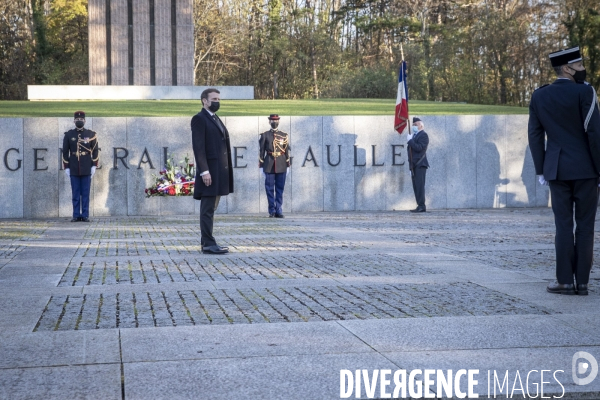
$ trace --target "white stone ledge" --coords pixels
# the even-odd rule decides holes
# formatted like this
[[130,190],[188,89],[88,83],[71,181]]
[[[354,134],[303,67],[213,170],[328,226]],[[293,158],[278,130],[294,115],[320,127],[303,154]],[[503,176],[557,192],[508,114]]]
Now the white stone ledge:
[[[199,100],[202,92],[209,86],[122,86],[112,85],[108,86],[86,85],[28,85],[28,99],[33,101],[54,100],[168,100]],[[221,92],[221,98],[229,100],[254,100],[254,86],[213,86]]]

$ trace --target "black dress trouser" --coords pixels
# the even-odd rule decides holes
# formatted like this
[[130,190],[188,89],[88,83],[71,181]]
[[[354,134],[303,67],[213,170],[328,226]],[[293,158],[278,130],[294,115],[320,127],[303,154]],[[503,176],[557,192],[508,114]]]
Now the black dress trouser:
[[201,197],[200,214],[201,242],[202,246],[207,247],[216,245],[216,241],[213,235],[213,229],[214,213],[219,204],[220,196],[205,196]]
[[427,167],[418,167],[413,169],[412,180],[413,189],[418,208],[426,209],[425,202],[425,187],[426,175]]
[[[573,284],[575,279],[577,284],[588,284],[593,259],[594,227],[598,201],[598,178],[562,181],[549,181],[553,213],[555,217],[556,233],[555,239],[556,259],[556,274],[558,283],[565,284]],[[573,208],[575,208],[575,221],[576,225],[574,233]]]

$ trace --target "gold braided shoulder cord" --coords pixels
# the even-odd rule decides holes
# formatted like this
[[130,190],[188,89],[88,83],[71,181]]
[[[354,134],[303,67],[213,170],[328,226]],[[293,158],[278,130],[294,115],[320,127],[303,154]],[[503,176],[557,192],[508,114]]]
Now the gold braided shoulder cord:
[[278,135],[274,135],[274,143],[273,141],[274,147],[274,154],[284,154],[288,146],[289,142],[289,139],[286,134],[286,136]]
[[[84,155],[81,153],[86,151],[90,152],[90,157],[93,150],[97,146],[97,142],[96,135],[93,136],[89,138],[86,139],[88,139],[87,143],[85,143],[85,141],[78,133],[77,150],[76,154],[79,161],[80,155]],[[86,148],[86,144],[91,145],[92,140],[94,143],[93,148],[87,147]]]

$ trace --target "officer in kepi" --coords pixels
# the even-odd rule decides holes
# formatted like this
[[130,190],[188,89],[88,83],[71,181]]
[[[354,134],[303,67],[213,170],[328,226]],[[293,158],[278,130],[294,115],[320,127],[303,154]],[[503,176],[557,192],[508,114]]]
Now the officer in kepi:
[[261,134],[259,140],[259,167],[262,174],[265,179],[265,186],[269,207],[269,217],[284,218],[282,210],[283,195],[286,178],[291,165],[289,138],[288,134],[278,129],[280,117],[276,114],[270,114],[269,119],[271,129]]
[[84,222],[89,222],[89,202],[91,179],[95,173],[98,164],[99,154],[98,142],[96,132],[84,128],[85,122],[85,113],[77,110],[74,114],[74,121],[76,128],[64,133],[62,152],[62,160],[64,169],[66,174],[70,179],[72,191],[73,217],[71,222],[83,221]]
[[528,136],[530,149],[539,183],[543,185],[549,185],[556,229],[555,243],[556,265],[556,281],[548,285],[547,291],[556,294],[575,295],[587,295],[589,278],[593,260],[594,228],[598,202],[598,179],[600,175],[600,111],[595,90],[585,82],[586,73],[579,47],[575,47],[551,53],[549,57],[557,78],[553,83],[539,88],[532,95],[529,108]]

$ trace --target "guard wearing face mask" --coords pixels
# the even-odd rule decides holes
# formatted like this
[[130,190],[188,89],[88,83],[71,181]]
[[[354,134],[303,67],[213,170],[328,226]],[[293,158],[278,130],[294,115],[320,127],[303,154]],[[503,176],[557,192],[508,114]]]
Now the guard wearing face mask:
[[[549,185],[556,228],[555,246],[556,258],[556,281],[547,286],[547,291],[551,293],[573,295],[587,295],[589,276],[591,270],[593,254],[595,217],[598,203],[598,179],[600,175],[600,111],[595,90],[585,82],[586,73],[579,47],[553,52],[548,56],[558,78],[551,84],[543,86],[534,92],[530,101],[528,134],[530,150],[540,185]],[[573,216],[576,226],[574,231]]]
[[76,128],[64,133],[62,152],[62,160],[65,173],[70,179],[72,191],[73,217],[71,222],[83,221],[84,222],[89,222],[89,200],[91,181],[98,165],[99,153],[98,142],[96,132],[84,128],[85,122],[85,113],[77,110],[74,114],[74,121]]
[[407,144],[409,161],[409,165],[415,197],[417,203],[417,207],[409,211],[417,213],[426,212],[425,197],[425,188],[426,172],[429,165],[426,154],[429,142],[428,134],[424,130],[424,124],[420,118],[414,117],[412,126],[407,138],[408,140]]
[[289,138],[288,134],[278,129],[280,117],[276,114],[270,114],[269,119],[271,129],[261,134],[259,140],[259,167],[265,180],[265,186],[269,207],[269,217],[284,218],[282,211],[283,194],[287,175],[291,164]]

